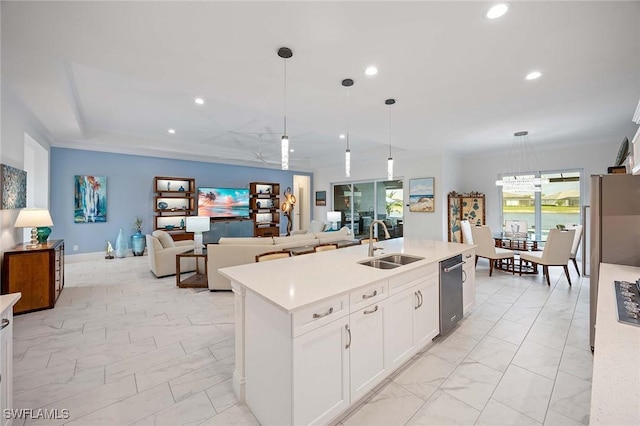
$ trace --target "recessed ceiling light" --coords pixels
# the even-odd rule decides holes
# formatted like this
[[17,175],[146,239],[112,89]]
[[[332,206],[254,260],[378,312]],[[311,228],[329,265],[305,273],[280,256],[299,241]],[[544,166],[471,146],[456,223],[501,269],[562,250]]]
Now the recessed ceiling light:
[[365,69],[365,74],[368,76],[372,76],[377,74],[378,72],[378,71],[377,67],[373,66],[370,66]]
[[502,16],[508,11],[510,7],[508,3],[500,3],[493,6],[485,13],[485,17],[488,19],[496,19]]
[[173,134],[174,134],[177,132],[173,129],[168,129],[168,133]]
[[341,139],[345,139],[346,135],[345,137],[345,134],[340,134],[339,137]]
[[295,152],[293,148],[292,149],[291,147],[290,152]]
[[205,104],[204,103],[204,100],[201,98],[195,98],[194,100],[196,104],[201,105]]
[[534,80],[539,78],[540,76],[541,78],[542,73],[538,71],[532,71],[525,77],[527,81],[528,80]]

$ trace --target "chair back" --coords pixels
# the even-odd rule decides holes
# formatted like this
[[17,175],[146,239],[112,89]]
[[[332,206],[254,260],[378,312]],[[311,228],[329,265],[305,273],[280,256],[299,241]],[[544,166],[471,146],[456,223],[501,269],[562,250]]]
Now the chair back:
[[369,244],[369,242],[371,239],[374,243],[379,241],[378,240],[376,237],[372,237],[374,238],[365,238],[360,240],[360,245]]
[[256,254],[255,260],[256,258],[256,262],[260,262],[273,260],[290,257],[291,253],[288,251],[277,251],[273,252],[269,252],[257,255]]
[[494,258],[496,255],[495,245],[495,241],[491,234],[490,228],[486,224],[481,226],[471,226],[471,231],[473,243],[477,246],[475,250],[477,256],[481,257]]
[[528,238],[528,225],[526,221],[512,220],[505,220],[505,236],[515,238]]
[[572,259],[576,257],[576,254],[580,244],[583,230],[583,225],[574,225],[566,229],[573,229],[575,232],[573,243],[571,250],[571,257]]
[[462,220],[461,223],[460,221],[463,238],[463,243],[470,244],[474,244],[473,241],[473,237],[471,231],[471,223],[467,220]]
[[575,230],[571,229],[562,231],[558,229],[550,229],[544,248],[541,260],[541,264],[552,265],[566,265],[570,259],[571,251],[574,239]]
[[338,245],[337,244],[329,243],[327,244],[322,244],[314,247],[314,251],[317,252],[332,250],[336,250],[338,247]]

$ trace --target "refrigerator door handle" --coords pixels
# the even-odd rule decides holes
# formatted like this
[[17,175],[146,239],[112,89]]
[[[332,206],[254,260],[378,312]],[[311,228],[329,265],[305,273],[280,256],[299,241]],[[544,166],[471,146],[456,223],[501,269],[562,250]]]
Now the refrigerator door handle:
[[589,228],[586,226],[587,222],[587,211],[590,210],[590,205],[583,205],[581,213],[581,223],[583,224],[583,228],[584,232],[582,234],[581,248],[582,258],[582,274],[585,278],[591,276],[586,271],[586,259],[587,246],[586,248],[587,240],[587,232],[589,232]]

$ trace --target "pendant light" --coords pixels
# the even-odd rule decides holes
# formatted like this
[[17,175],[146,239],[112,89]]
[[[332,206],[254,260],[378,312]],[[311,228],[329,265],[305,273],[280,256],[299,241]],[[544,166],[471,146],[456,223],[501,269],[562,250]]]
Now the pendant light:
[[389,156],[387,162],[387,180],[393,180],[393,159],[391,153],[391,105],[395,105],[395,99],[386,99],[385,104],[389,106],[388,132],[389,152]]
[[281,141],[281,170],[289,170],[289,140],[287,134],[286,126],[287,120],[286,116],[287,112],[287,87],[286,66],[287,60],[293,56],[292,50],[286,47],[281,47],[277,53],[279,57],[284,59],[284,128],[283,135]]
[[344,79],[341,83],[343,87],[347,87],[347,123],[346,140],[345,163],[345,177],[350,177],[351,167],[351,153],[349,144],[349,140],[350,108],[350,101],[349,92],[348,88],[354,85],[354,81],[351,79]]
[[521,193],[538,192],[542,192],[542,184],[550,183],[548,179],[531,175],[540,171],[540,166],[537,157],[529,140],[527,131],[514,132],[514,138],[512,146],[507,158],[506,166],[517,171],[507,174],[506,170],[502,175],[502,178],[496,181],[496,186],[501,186],[503,192]]

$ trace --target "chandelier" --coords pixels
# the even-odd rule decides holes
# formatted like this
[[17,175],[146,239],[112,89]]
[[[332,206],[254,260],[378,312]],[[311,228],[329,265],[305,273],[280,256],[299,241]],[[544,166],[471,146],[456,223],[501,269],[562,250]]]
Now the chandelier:
[[[549,183],[549,179],[538,177],[531,170],[540,170],[538,160],[528,137],[528,131],[519,131],[514,134],[514,140],[510,151],[507,158],[506,167],[518,167],[516,172],[507,173],[506,171],[502,174],[502,178],[496,181],[496,186],[501,186],[503,192],[521,193],[538,192],[542,191],[542,184]],[[531,165],[536,167],[532,169]]]

